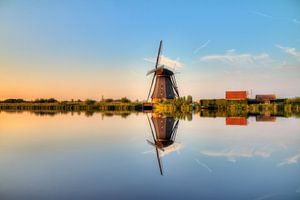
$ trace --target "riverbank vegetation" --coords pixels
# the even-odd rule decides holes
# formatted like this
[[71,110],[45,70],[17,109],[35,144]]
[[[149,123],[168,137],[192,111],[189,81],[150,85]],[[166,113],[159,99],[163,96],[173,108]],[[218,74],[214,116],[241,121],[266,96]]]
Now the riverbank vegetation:
[[[160,103],[153,105],[153,111],[165,114],[166,115],[175,115],[179,118],[185,118],[189,119],[191,115],[190,114],[194,112],[200,113],[201,116],[209,116],[213,117],[218,116],[238,116],[259,115],[263,113],[268,113],[268,115],[281,116],[300,116],[300,97],[282,99],[278,99],[273,102],[267,104],[254,102],[256,101],[252,99],[244,100],[208,99],[202,99],[194,102],[192,96],[187,96],[169,100],[165,100]],[[137,100],[133,101],[125,97],[118,99],[105,99],[103,98],[99,101],[91,99],[81,100],[59,101],[53,98],[45,99],[44,98],[28,101],[21,99],[7,99],[0,102],[0,110],[9,112],[20,111],[31,111],[37,113],[53,113],[76,112],[84,112],[88,115],[95,112],[109,111],[110,112],[136,112],[143,111],[143,102]]]
[[112,111],[132,111],[137,110],[137,106],[141,104],[138,102],[131,102],[128,98],[124,97],[116,100],[110,99],[104,99],[100,101],[93,100],[91,99],[87,99],[83,101],[79,100],[63,101],[59,101],[53,98],[47,99],[37,99],[32,101],[28,101],[21,99],[7,99],[0,102],[0,110],[28,110],[61,111],[99,111],[103,110]]

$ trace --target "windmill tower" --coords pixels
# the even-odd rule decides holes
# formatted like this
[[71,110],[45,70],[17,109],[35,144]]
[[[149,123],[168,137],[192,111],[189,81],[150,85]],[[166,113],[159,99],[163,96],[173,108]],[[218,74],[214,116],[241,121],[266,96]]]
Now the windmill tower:
[[174,117],[166,117],[159,114],[153,113],[151,119],[152,123],[151,123],[149,118],[147,114],[147,116],[152,135],[153,139],[153,142],[148,140],[147,141],[148,143],[154,147],[155,147],[158,164],[161,176],[162,174],[163,176],[163,170],[161,157],[162,157],[175,151],[179,150],[181,146],[180,144],[175,142],[175,139],[178,127],[179,121],[178,119],[174,119]]
[[162,100],[170,99],[174,99],[175,97],[179,97],[179,94],[178,89],[173,71],[169,69],[165,68],[165,65],[160,65],[159,63],[161,55],[162,47],[162,41],[160,41],[159,49],[158,52],[156,60],[155,68],[151,70],[147,73],[147,76],[153,73],[153,76],[150,88],[147,99],[148,102],[152,89],[154,81],[155,82],[153,91],[151,96],[152,102],[153,103],[157,103],[161,101]]

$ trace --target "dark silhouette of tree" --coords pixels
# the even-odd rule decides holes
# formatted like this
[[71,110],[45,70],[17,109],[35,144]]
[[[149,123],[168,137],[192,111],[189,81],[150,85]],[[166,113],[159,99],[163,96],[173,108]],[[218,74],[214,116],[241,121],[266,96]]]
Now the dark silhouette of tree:
[[121,97],[121,102],[124,103],[130,103],[131,102],[127,97],[123,97],[122,99]]
[[94,100],[90,99],[86,99],[85,102],[85,104],[89,105],[93,105],[97,102]]

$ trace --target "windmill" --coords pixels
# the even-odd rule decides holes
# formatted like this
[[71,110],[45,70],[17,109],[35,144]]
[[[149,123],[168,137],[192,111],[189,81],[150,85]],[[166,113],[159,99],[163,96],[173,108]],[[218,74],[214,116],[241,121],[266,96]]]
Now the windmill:
[[[176,133],[178,128],[179,120],[175,120],[174,117],[165,117],[155,113],[154,112],[151,118],[152,124],[151,123],[149,118],[147,114],[147,116],[151,131],[153,140],[153,141],[154,142],[147,140],[148,143],[154,147],[155,147],[156,155],[159,167],[160,173],[162,176],[163,174],[163,170],[161,157],[168,154],[173,152],[179,150],[181,146],[180,144],[175,142]],[[152,129],[152,125],[153,123],[153,127]]]
[[147,76],[153,73],[153,76],[149,92],[148,93],[147,101],[148,101],[152,90],[153,84],[155,82],[154,88],[151,97],[153,103],[156,103],[166,99],[174,99],[175,97],[179,97],[179,94],[177,84],[175,79],[174,72],[169,69],[166,68],[165,65],[161,65],[159,64],[161,55],[162,47],[162,41],[161,39],[158,52],[156,60],[155,68],[151,70],[147,73]]

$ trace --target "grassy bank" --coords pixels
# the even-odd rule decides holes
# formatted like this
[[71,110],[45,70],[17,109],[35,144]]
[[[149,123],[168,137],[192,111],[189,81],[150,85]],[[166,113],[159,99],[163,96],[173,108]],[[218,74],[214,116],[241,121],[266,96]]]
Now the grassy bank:
[[[186,97],[183,97],[172,100],[167,100],[154,105],[154,111],[166,114],[176,115],[179,118],[188,118],[192,112],[198,112],[202,115],[209,116],[236,116],[259,115],[266,112],[269,115],[280,116],[284,116],[288,117],[293,115],[298,116],[300,115],[300,98],[283,99],[279,99],[269,104],[256,103],[254,100],[248,100],[238,101],[222,99],[204,99],[194,102],[190,96]],[[137,101],[133,102],[126,98],[116,100],[110,99],[102,99],[101,101],[97,101],[88,99],[84,101],[76,100],[78,101],[58,101],[52,98],[50,99],[38,99],[34,101],[25,101],[21,99],[11,99],[0,101],[0,110],[9,112],[26,111],[31,111],[37,113],[44,113],[85,112],[87,116],[89,113],[109,111],[114,112],[135,112],[142,111],[143,102]]]
[[202,116],[222,117],[229,116],[237,116],[260,115],[265,114],[269,115],[278,116],[285,116],[283,117],[295,116],[300,117],[300,98],[283,99],[279,99],[273,102],[268,104],[258,103],[251,99],[247,100],[237,100],[215,99],[203,99],[196,102],[192,102],[187,98],[181,98],[174,100],[168,100],[161,103],[155,106],[155,111],[165,113],[174,113],[179,112],[183,113],[198,112]]
[[92,104],[88,104],[84,102],[66,102],[44,103],[37,103],[27,102],[25,103],[0,103],[0,110],[34,110],[55,111],[103,111],[101,110],[110,111],[134,111],[141,105],[138,103],[106,103],[96,102]]

